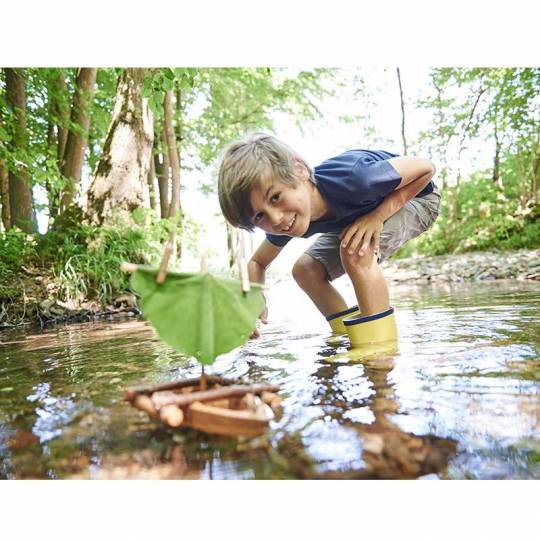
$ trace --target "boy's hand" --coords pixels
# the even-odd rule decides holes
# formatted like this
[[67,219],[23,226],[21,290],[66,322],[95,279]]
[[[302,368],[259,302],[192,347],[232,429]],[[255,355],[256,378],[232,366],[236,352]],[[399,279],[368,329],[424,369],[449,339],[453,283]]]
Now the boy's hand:
[[371,244],[375,253],[377,253],[379,249],[380,235],[383,228],[383,222],[376,213],[372,212],[362,216],[345,229],[340,234],[341,245],[343,249],[347,249],[348,253],[353,255],[356,251],[360,257],[367,253],[367,249]]
[[[259,317],[259,319],[263,324],[267,324],[268,309],[266,304],[262,312]],[[250,336],[250,339],[254,339],[260,337],[260,332],[258,328],[256,327]]]

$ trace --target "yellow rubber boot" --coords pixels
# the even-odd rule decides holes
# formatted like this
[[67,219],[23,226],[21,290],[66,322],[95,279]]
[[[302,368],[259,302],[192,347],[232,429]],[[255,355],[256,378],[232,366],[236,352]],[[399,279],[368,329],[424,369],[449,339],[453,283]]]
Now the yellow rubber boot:
[[349,336],[352,347],[360,347],[364,345],[372,343],[397,341],[398,337],[394,311],[394,307],[377,314],[366,316],[350,316],[345,318],[342,322]]
[[343,322],[344,318],[356,315],[360,313],[358,306],[353,307],[348,309],[325,317],[328,322],[334,334],[346,334],[347,330]]

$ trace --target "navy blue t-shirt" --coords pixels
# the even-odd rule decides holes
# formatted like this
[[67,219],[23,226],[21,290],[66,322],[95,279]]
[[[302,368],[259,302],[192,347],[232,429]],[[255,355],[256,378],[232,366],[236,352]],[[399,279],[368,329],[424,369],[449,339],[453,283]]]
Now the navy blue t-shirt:
[[[347,151],[322,163],[314,168],[315,181],[321,195],[333,210],[333,218],[312,222],[303,237],[308,237],[317,233],[334,232],[340,231],[361,216],[367,214],[379,206],[387,195],[394,191],[401,181],[401,177],[387,160],[398,155],[389,152],[357,149]],[[266,238],[273,244],[277,246],[284,246],[293,238],[286,235],[274,235],[266,233]],[[431,181],[416,197],[423,196],[433,191],[433,184]]]

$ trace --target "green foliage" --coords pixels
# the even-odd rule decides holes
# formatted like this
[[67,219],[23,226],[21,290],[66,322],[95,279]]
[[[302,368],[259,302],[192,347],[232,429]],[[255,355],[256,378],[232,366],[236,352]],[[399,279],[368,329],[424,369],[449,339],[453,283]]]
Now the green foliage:
[[194,87],[196,78],[198,74],[198,70],[194,68],[161,68],[150,70],[143,82],[142,89],[142,96],[148,98],[148,104],[153,113],[159,118],[163,116],[163,104],[166,92],[178,90],[190,89]]
[[141,295],[141,304],[143,312],[155,328],[162,339],[181,353],[195,357],[200,363],[211,365],[218,356],[246,342],[255,326],[255,321],[265,306],[260,284],[252,284],[250,291],[243,294],[240,281],[229,278],[218,277],[205,273],[169,273],[164,283],[157,285],[156,280],[156,271],[149,268],[141,268],[132,275],[131,282],[134,290]]
[[185,143],[204,167],[211,164],[216,158],[224,145],[248,131],[258,129],[271,129],[273,125],[272,114],[279,111],[288,113],[296,119],[299,125],[308,118],[314,118],[318,115],[317,100],[329,93],[324,83],[327,78],[333,75],[334,71],[321,69],[307,70],[295,70],[260,68],[228,68],[224,69],[200,69],[191,93],[184,91],[183,98],[184,116],[182,120],[182,131]]
[[15,274],[21,270],[21,266],[35,259],[37,255],[35,235],[28,234],[17,228],[13,228],[8,231],[0,234],[0,284],[8,280]]
[[160,259],[163,241],[168,237],[169,231],[176,224],[167,220],[159,221],[151,210],[140,210],[133,213],[134,223],[128,224],[119,220],[110,222],[107,226],[73,225],[69,229],[60,231],[51,231],[41,239],[39,249],[42,259],[50,264],[58,286],[60,299],[66,300],[84,297],[95,299],[103,303],[109,303],[121,292],[128,290],[128,280],[126,275],[118,269],[123,261],[157,264]]
[[[504,193],[500,191],[490,178],[485,175],[477,174],[456,189],[443,192],[440,216],[430,230],[401,248],[396,256],[405,257],[418,253],[426,255],[438,255],[479,250],[498,249],[504,250],[525,248],[534,249],[540,247],[540,206],[518,196],[519,188],[519,178],[506,176]],[[454,204],[459,210],[459,215],[454,218],[452,214]]]

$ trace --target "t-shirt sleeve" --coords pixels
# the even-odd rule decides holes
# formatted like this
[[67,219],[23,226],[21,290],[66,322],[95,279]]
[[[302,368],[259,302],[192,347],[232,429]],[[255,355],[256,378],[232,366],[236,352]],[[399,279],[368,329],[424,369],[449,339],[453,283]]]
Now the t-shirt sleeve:
[[377,160],[370,156],[362,156],[357,161],[351,171],[351,174],[347,182],[349,190],[351,191],[351,196],[359,196],[366,200],[375,200],[385,197],[395,190],[401,181],[401,176],[388,160]]
[[266,233],[266,238],[268,241],[276,246],[280,247],[284,247],[292,238],[292,237],[284,235],[271,235],[273,234]]
[[386,151],[351,150],[324,162],[315,169],[319,188],[330,204],[342,214],[347,214],[350,209],[361,208],[367,213],[380,204],[385,197],[395,190],[401,181],[401,177],[388,160],[396,155]]

